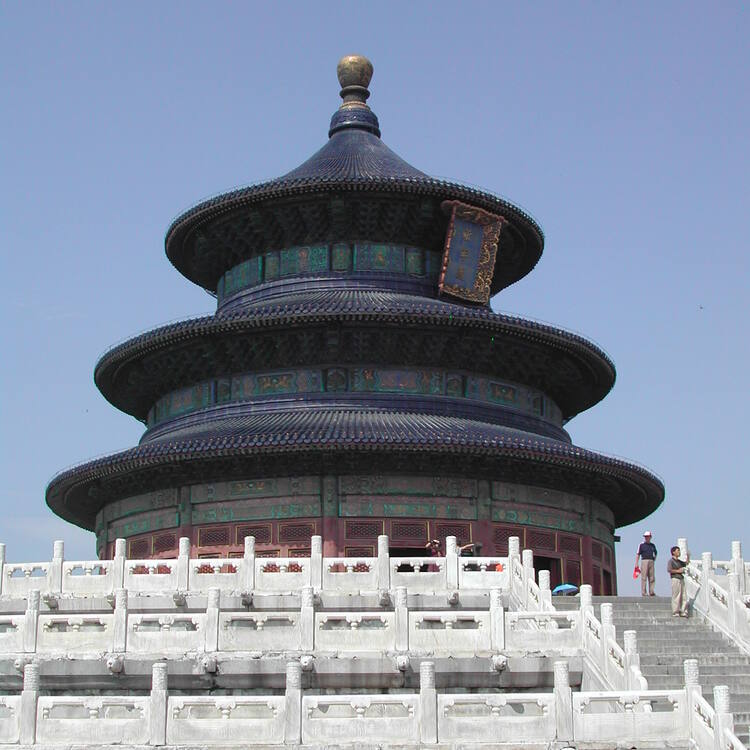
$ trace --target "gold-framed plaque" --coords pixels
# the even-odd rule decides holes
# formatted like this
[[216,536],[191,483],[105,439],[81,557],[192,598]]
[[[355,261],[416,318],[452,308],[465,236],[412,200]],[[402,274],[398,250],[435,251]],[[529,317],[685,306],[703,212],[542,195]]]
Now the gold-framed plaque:
[[458,201],[444,201],[440,207],[446,212],[450,212],[450,219],[447,231],[438,288],[440,294],[445,294],[468,301],[485,304],[489,301],[491,284],[501,229],[506,222],[503,217]]

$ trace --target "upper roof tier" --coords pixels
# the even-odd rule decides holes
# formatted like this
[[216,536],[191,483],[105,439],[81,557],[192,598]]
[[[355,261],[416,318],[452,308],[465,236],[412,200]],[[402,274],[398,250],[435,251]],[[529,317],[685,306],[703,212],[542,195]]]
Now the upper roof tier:
[[271,251],[319,243],[363,241],[397,243],[442,253],[449,218],[440,208],[444,200],[457,200],[503,216],[507,222],[501,234],[491,288],[492,295],[531,272],[541,255],[544,242],[542,230],[532,218],[509,202],[494,195],[456,183],[435,179],[408,164],[381,141],[378,118],[366,103],[372,66],[366,58],[351,55],[339,61],[338,72],[343,102],[331,119],[328,142],[303,164],[279,178],[223,194],[195,206],[175,220],[166,234],[166,253],[173,265],[187,278],[214,293],[223,274],[244,261]]

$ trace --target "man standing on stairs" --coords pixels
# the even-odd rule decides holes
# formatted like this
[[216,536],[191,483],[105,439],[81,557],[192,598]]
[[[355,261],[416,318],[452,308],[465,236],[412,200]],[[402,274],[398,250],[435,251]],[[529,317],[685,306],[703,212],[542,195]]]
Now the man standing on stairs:
[[689,553],[686,552],[687,561],[679,560],[680,546],[673,546],[670,551],[671,557],[667,565],[667,569],[671,579],[671,607],[673,616],[687,617],[687,599],[685,594],[684,575],[685,570],[689,562]]
[[[635,564],[638,568],[640,559],[641,592],[642,596],[655,596],[655,575],[654,566],[657,555],[657,550],[655,546],[651,541],[652,534],[649,530],[644,533],[644,542],[640,544],[637,552]],[[647,583],[648,585],[648,595],[647,592]]]

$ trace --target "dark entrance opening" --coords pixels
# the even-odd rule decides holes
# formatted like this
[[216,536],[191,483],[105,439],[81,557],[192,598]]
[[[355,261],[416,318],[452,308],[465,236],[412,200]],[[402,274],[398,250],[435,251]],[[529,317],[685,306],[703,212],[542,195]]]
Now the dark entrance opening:
[[613,594],[612,575],[610,571],[603,570],[602,575],[602,594],[605,596],[610,596]]
[[[389,555],[392,557],[431,557],[430,553],[428,549],[424,547],[389,547]],[[411,565],[407,564],[402,564],[397,568],[397,572],[411,572],[413,569]],[[421,570],[428,570],[427,565],[421,566]],[[443,552],[442,547],[441,549],[441,555]]]
[[538,579],[538,574],[540,570],[546,570],[550,572],[550,584],[551,590],[562,583],[561,559],[557,558],[540,556],[534,553],[534,568]]
[[[428,548],[422,547],[389,547],[389,555],[392,557],[415,557],[430,556]],[[441,547],[441,555],[443,551]]]

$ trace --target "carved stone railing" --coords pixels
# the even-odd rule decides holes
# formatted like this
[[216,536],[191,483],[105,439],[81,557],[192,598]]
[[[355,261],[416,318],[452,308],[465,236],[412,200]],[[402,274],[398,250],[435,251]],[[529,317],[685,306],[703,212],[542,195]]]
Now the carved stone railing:
[[589,668],[601,684],[615,690],[646,690],[648,686],[641,672],[635,631],[625,631],[623,635],[624,649],[617,642],[615,628],[613,622],[613,604],[604,602],[600,608],[601,620],[596,618],[592,601],[592,590],[590,585],[582,585],[580,589],[580,623],[584,654]]
[[[693,610],[698,612],[733,641],[744,652],[750,654],[750,566],[743,560],[741,543],[735,540],[732,544],[732,558],[727,561],[714,561],[710,552],[704,552],[699,560],[690,560],[685,576],[685,584],[688,600]],[[679,539],[682,560],[688,551],[687,539]]]
[[505,692],[465,693],[437,692],[434,662],[421,661],[417,693],[306,695],[303,686],[303,665],[298,661],[286,662],[286,687],[282,695],[170,695],[167,662],[154,663],[150,695],[137,696],[43,695],[38,664],[25,665],[23,691],[17,696],[0,696],[0,744],[45,747],[86,742],[87,747],[114,745],[219,747],[223,746],[376,744],[421,745],[461,743],[513,747],[528,743],[544,746],[568,746],[578,743],[610,743],[626,747],[658,744],[695,747],[699,750],[744,749],[734,733],[728,687],[715,687],[713,709],[703,697],[697,681],[697,661],[685,662],[685,686],[680,690],[572,692],[566,660],[554,663],[554,691],[547,693],[515,693]]
[[505,611],[501,589],[475,593],[472,607],[446,592],[440,605],[440,597],[410,592],[403,586],[390,593],[355,598],[355,607],[340,609],[321,607],[313,588],[307,585],[298,592],[282,595],[255,591],[252,597],[222,594],[219,587],[181,597],[171,592],[143,597],[119,588],[112,597],[89,598],[85,611],[75,607],[78,600],[55,599],[44,606],[39,590],[28,592],[27,599],[11,599],[6,605],[25,605],[25,611],[0,614],[0,656],[27,654],[50,655],[103,653],[138,655],[228,652],[294,652],[311,653],[407,652],[417,654],[482,655],[505,653],[544,652],[560,655],[580,655],[586,645],[582,637],[581,612]]
[[[180,538],[178,557],[173,559],[127,559],[125,539],[116,540],[114,559],[108,561],[64,562],[62,542],[55,542],[52,561],[36,563],[9,563],[5,561],[5,546],[0,543],[0,596],[25,598],[31,590],[39,590],[43,596],[102,596],[124,588],[132,594],[173,591],[185,593],[204,592],[217,587],[224,592],[292,592],[311,586],[315,592],[324,591],[354,593],[361,591],[385,591],[404,586],[411,592],[474,590],[497,588],[507,591],[510,585],[508,557],[499,556],[466,558],[458,555],[455,537],[447,537],[445,557],[390,557],[387,536],[378,537],[378,556],[371,558],[323,558],[321,536],[312,536],[310,558],[265,558],[256,555],[254,537],[245,538],[244,555],[240,558],[191,559],[189,538]],[[517,587],[517,600],[529,601],[529,609],[540,609],[545,596],[534,581],[533,567],[523,569],[523,584]]]

